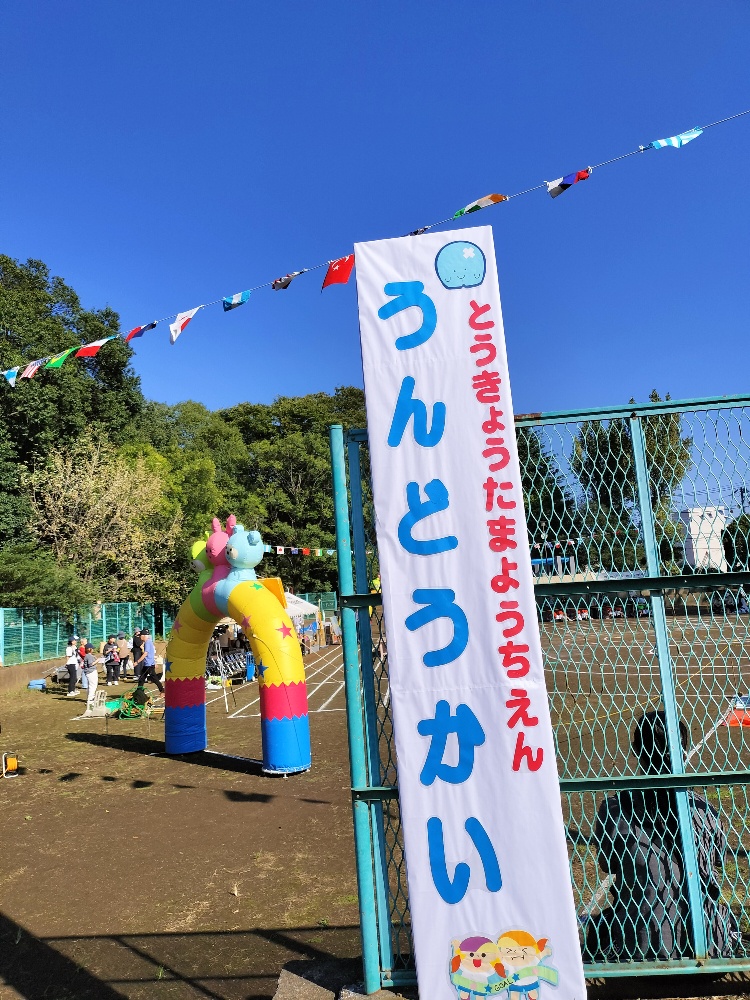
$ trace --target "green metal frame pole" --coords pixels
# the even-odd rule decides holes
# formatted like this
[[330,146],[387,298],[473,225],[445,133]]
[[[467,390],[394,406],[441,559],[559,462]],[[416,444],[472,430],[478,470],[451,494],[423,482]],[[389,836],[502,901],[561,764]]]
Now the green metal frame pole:
[[[358,622],[365,732],[368,749],[368,785],[381,785],[381,766],[375,693],[375,675],[370,615],[362,607],[358,617]],[[382,802],[370,803],[374,857],[380,860],[374,867],[379,933],[381,970],[389,979],[394,964],[391,938],[385,828]],[[355,585],[357,594],[367,593],[369,588],[360,455],[361,441],[350,440],[347,447],[351,504],[351,523],[354,548]]]
[[[679,730],[679,719],[675,693],[673,665],[670,654],[664,599],[661,594],[650,596],[663,697],[672,770],[675,775],[685,774],[684,753]],[[676,800],[696,960],[707,959],[707,947],[704,912],[694,833],[687,789],[674,791]],[[641,525],[649,576],[659,576],[661,571],[658,546],[654,526],[644,433],[641,418],[633,414],[629,421],[636,474]]]
[[[353,796],[353,813],[356,869],[357,874],[365,992],[372,993],[379,991],[381,984],[376,897],[373,876],[373,848],[369,804]],[[353,609],[342,607],[341,620],[351,781],[354,789],[363,788],[367,786],[367,767],[361,682],[358,652],[356,615]],[[350,527],[343,428],[341,424],[329,427],[329,435],[332,465],[339,591],[342,598],[354,594]]]

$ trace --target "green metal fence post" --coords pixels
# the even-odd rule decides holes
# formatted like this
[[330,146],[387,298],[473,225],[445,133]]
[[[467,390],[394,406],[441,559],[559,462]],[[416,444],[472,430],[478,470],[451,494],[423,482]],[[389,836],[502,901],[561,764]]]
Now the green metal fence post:
[[[662,695],[667,725],[672,772],[678,775],[685,774],[684,753],[679,730],[679,720],[675,692],[673,664],[671,660],[663,595],[651,595],[651,603],[662,690]],[[687,789],[674,791],[676,800],[694,945],[696,959],[703,960],[708,956],[703,905],[694,833]],[[634,461],[636,472],[642,535],[646,554],[648,575],[654,578],[660,574],[659,551],[655,532],[644,434],[640,417],[634,415],[629,418]]]
[[[375,687],[372,635],[370,617],[365,608],[359,610],[358,623],[365,729],[368,748],[369,785],[377,786],[381,784],[381,769]],[[375,873],[382,971],[389,977],[393,966],[393,956],[390,924],[384,819],[382,801],[371,802],[371,811],[375,858],[380,858],[380,865],[375,864]],[[351,526],[354,545],[356,584],[356,592],[360,594],[369,592],[360,457],[360,442],[348,441],[349,485],[351,497]]]
[[[356,869],[357,873],[365,992],[374,993],[381,987],[376,900],[372,866],[373,862],[373,847],[369,803],[354,796],[353,805]],[[341,617],[345,680],[347,729],[348,734],[351,778],[353,789],[364,789],[367,784],[367,769],[360,668],[358,660],[356,615],[352,608],[342,608]],[[343,430],[342,425],[331,425],[329,435],[332,464],[339,590],[342,597],[354,594],[350,527]]]

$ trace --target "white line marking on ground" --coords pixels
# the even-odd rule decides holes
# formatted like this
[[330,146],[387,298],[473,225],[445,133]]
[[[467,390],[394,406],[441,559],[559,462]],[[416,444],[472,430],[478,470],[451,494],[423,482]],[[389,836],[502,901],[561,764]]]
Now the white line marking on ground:
[[[229,714],[227,718],[234,718],[241,717],[241,714],[249,708],[258,703],[260,699],[260,694],[248,703],[244,705],[234,712]],[[328,667],[330,666],[330,659],[326,658],[325,662],[309,675],[311,676],[305,680],[309,680],[319,674]],[[339,666],[334,669],[332,676],[343,666],[340,663]]]
[[321,707],[314,711],[319,712],[325,710],[332,700],[337,696],[344,686],[343,680],[336,690],[327,700]]

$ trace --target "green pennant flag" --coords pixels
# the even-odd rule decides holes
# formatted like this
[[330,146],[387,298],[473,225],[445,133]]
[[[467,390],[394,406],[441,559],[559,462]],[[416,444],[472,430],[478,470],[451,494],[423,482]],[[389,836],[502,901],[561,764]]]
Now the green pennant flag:
[[56,369],[60,368],[71,353],[77,349],[77,347],[71,347],[65,351],[52,357],[44,367]]

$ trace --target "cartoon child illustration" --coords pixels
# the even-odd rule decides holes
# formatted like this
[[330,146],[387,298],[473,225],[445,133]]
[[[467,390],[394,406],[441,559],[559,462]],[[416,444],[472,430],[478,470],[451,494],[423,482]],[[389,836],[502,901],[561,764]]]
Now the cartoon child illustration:
[[558,986],[558,973],[556,969],[543,963],[543,959],[553,953],[545,938],[537,939],[528,932],[521,930],[512,930],[504,933],[498,938],[497,949],[502,968],[501,977],[507,984],[508,1000],[538,1000],[541,979],[554,987]]
[[481,936],[473,936],[460,942],[456,940],[452,941],[453,952],[450,967],[450,979],[457,991],[459,1000],[472,1000],[477,997],[485,997],[497,992],[502,978],[502,968],[497,945],[488,938]]

